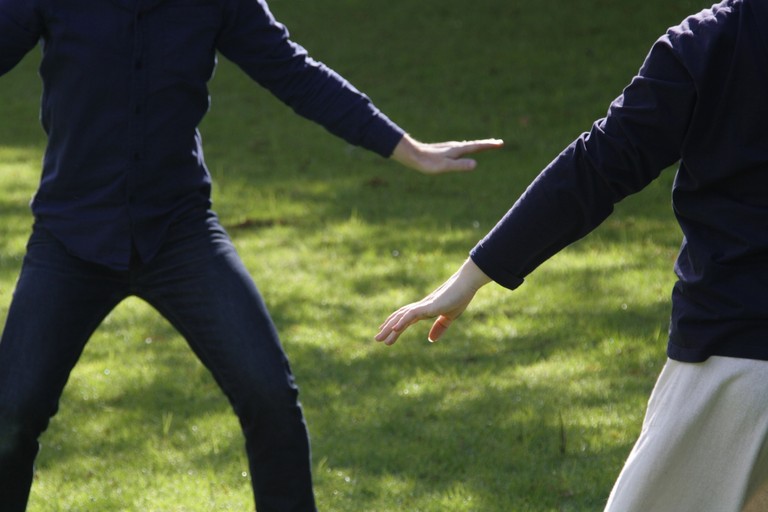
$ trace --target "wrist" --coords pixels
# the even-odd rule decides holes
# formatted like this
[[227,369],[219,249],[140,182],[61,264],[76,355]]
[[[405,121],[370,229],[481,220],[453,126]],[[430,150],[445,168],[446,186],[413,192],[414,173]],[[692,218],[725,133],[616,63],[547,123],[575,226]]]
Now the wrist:
[[476,291],[493,280],[483,272],[471,258],[467,258],[467,259],[460,268],[458,272],[458,278],[467,286]]
[[404,166],[415,168],[419,165],[419,158],[420,152],[419,147],[420,143],[415,140],[409,134],[405,133],[396,146],[392,154],[391,158]]

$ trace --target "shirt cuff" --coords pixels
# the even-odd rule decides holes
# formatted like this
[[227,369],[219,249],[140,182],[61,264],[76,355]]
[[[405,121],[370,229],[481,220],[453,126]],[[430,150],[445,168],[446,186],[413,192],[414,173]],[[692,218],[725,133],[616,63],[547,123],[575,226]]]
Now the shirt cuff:
[[395,148],[405,134],[404,130],[382,113],[378,112],[376,116],[371,121],[360,141],[360,146],[376,153],[385,158],[389,158],[393,153]]
[[524,279],[519,277],[504,269],[498,260],[494,260],[490,255],[489,251],[485,249],[481,242],[471,250],[469,255],[472,260],[487,276],[500,285],[511,290],[515,289],[522,285]]

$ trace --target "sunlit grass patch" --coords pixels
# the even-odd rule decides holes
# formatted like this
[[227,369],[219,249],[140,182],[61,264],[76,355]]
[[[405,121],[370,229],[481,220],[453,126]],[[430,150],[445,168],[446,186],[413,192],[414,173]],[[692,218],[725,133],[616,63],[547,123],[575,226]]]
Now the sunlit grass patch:
[[[476,172],[436,177],[421,176],[338,140],[295,115],[223,59],[211,84],[212,109],[201,128],[214,184],[214,206],[267,301],[296,375],[311,435],[317,498],[320,510],[332,512],[450,511],[599,511],[639,429],[649,391],[663,362],[672,268],[680,237],[669,204],[670,171],[638,196],[627,201],[597,231],[542,265],[514,293],[493,284],[483,288],[467,312],[437,344],[427,343],[428,323],[414,327],[391,349],[372,341],[376,328],[396,306],[422,297],[448,277],[545,164],[604,111],[635,71],[655,36],[696,6],[691,0],[652,1],[637,5],[629,28],[624,6],[606,1],[517,3],[482,0],[471,5],[451,0],[397,1],[383,6],[361,1],[297,3],[273,0],[273,11],[317,57],[343,73],[407,130],[422,139],[504,137],[506,149],[481,156]],[[226,399],[182,339],[159,314],[138,299],[128,299],[110,315],[91,340],[62,397],[60,410],[43,438],[29,510],[34,511],[247,511],[253,508],[242,434]],[[40,177],[43,137],[37,118],[40,91],[36,51],[0,81],[0,215],[0,315],[5,316],[32,221],[28,204]]]

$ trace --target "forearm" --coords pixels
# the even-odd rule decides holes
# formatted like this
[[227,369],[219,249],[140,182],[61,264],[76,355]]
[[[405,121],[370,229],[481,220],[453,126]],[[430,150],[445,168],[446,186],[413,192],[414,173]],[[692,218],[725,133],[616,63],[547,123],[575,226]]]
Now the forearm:
[[520,286],[527,275],[542,263],[568,245],[587,234],[604,220],[613,210],[613,194],[600,178],[588,169],[580,169],[575,161],[579,158],[573,146],[565,151],[542,172],[497,224],[470,252],[471,259],[496,282],[510,290]]
[[290,107],[298,114],[322,126],[335,135],[352,144],[361,146],[389,158],[404,131],[377,109],[370,99],[337,73],[322,63],[311,58],[305,48],[290,39],[287,28],[276,20],[263,0],[233,0],[225,12],[225,22],[216,48],[227,58],[235,63],[254,80]]
[[662,170],[679,160],[696,98],[695,87],[687,71],[665,40],[661,39],[653,48],[638,75],[610,107],[607,117],[594,124],[590,132],[581,136],[555,159],[537,178],[498,224],[473,250],[471,254],[476,263],[498,283],[511,289],[519,286],[527,274],[560,250],[591,232],[613,211],[614,204],[643,188],[658,176]]
[[403,137],[405,131],[376,107],[370,99],[337,73],[324,65],[311,61],[306,65],[301,67],[284,87],[273,89],[274,93],[288,104],[297,114],[322,126],[331,133],[351,144],[371,151],[385,158],[390,157]]

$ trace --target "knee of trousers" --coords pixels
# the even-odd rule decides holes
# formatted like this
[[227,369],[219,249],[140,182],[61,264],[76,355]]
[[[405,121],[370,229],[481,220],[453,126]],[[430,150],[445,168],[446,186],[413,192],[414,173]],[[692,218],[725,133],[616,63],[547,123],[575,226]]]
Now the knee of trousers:
[[299,390],[292,378],[287,381],[283,379],[276,379],[267,383],[263,381],[248,388],[241,388],[238,392],[231,394],[230,399],[235,413],[246,432],[266,428],[270,424],[277,428],[286,421],[290,424],[297,419],[303,422],[303,413],[299,397]]
[[228,396],[237,414],[242,418],[252,417],[261,415],[264,411],[290,409],[299,405],[299,388],[286,360],[282,366],[270,368],[266,371],[248,370],[242,372],[234,378],[221,380],[220,385]]
[[262,385],[257,388],[251,388],[250,392],[242,392],[237,396],[232,397],[233,406],[236,413],[241,419],[246,419],[257,418],[269,413],[269,411],[280,410],[290,410],[300,406],[298,397],[299,393],[298,389],[294,384],[289,385],[273,383],[269,385]]
[[5,471],[14,471],[14,465],[30,461],[36,456],[39,446],[37,440],[39,433],[43,430],[31,428],[29,423],[20,418],[18,415],[6,414],[0,413],[0,474]]

